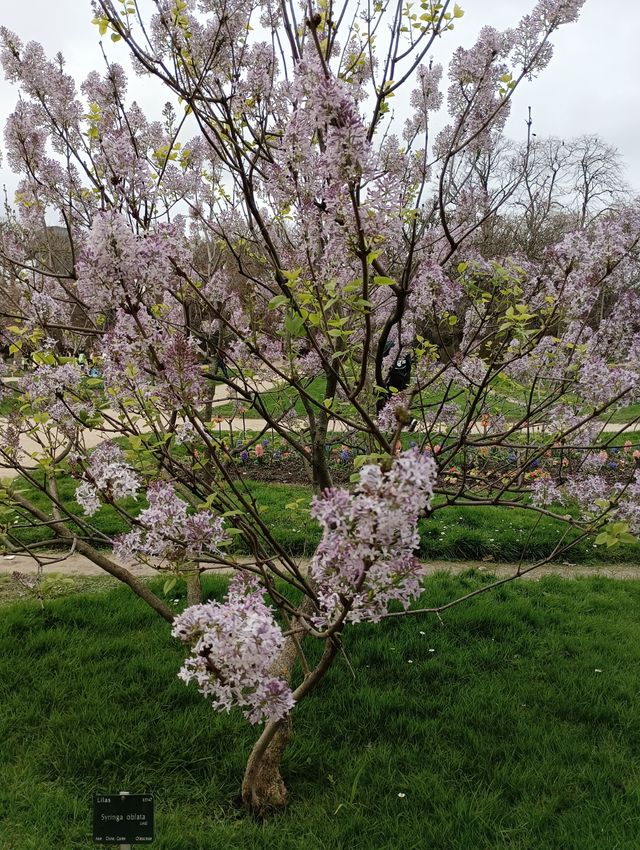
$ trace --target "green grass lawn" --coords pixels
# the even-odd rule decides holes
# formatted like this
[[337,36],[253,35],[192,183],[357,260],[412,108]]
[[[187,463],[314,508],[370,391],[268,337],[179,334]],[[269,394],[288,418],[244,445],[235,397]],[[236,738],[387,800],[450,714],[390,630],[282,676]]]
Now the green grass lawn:
[[[452,850],[562,850],[637,849],[640,803],[640,583],[595,579],[572,581],[548,579],[506,587],[447,612],[442,620],[405,619],[351,628],[345,639],[355,679],[342,659],[295,715],[295,737],[284,758],[283,771],[292,795],[287,810],[262,822],[247,818],[235,805],[244,763],[256,732],[234,713],[220,716],[175,677],[184,652],[164,623],[124,588],[47,602],[44,610],[29,602],[0,608],[0,845],[5,850],[89,850],[91,844],[91,795],[110,791],[153,792],[156,800],[156,850]],[[457,579],[436,576],[426,584],[425,602],[442,602],[476,586],[480,579],[471,575]]]
[[[493,415],[501,414],[510,419],[521,419],[531,403],[534,409],[545,401],[545,394],[537,394],[532,401],[525,390],[515,387],[505,388],[497,381],[489,387],[485,399],[488,411]],[[277,391],[271,390],[259,394],[262,402],[270,414],[282,413],[294,399],[296,415],[305,416],[305,410],[297,392],[292,387]],[[625,423],[635,421],[640,415],[640,404],[631,404],[603,415],[602,420],[613,423]],[[443,399],[442,391],[425,390],[414,402],[414,412],[420,417],[421,404],[428,411],[432,412],[438,409]],[[447,399],[460,405],[462,410],[469,405],[471,398],[469,392],[463,388],[454,386],[448,390]],[[318,403],[323,401],[326,383],[323,378],[315,378],[306,390]],[[237,412],[237,406],[230,402],[214,406],[214,415],[227,416]],[[245,414],[248,418],[261,416],[260,411],[247,404]],[[342,412],[348,416],[354,415],[354,409],[348,405]],[[567,396],[567,401],[575,400],[573,396]]]
[[[485,559],[506,562],[518,561],[522,555],[528,563],[549,555],[567,528],[564,524],[520,508],[474,507],[460,507],[452,506],[436,512],[431,519],[420,521],[420,557],[426,560],[442,560],[457,561]],[[303,510],[292,511],[286,507],[300,498],[308,506],[312,490],[305,486],[248,481],[250,490],[264,509],[263,517],[280,543],[290,554],[301,557],[310,557],[320,539],[320,526]],[[640,543],[620,545],[606,550],[587,539],[562,556],[560,560],[586,564],[602,562],[640,563]],[[91,520],[92,524],[103,533],[113,536],[126,532],[127,524],[110,506],[103,506]],[[81,515],[82,511],[74,500],[76,481],[65,475],[59,482],[60,497],[74,513]],[[53,538],[47,527],[16,530],[16,536],[24,542],[35,542]],[[33,487],[25,483],[20,485],[23,494],[45,510],[48,500]],[[122,503],[130,510],[139,510],[145,503],[128,500]],[[235,542],[235,551],[246,552],[247,548],[241,536]]]
[[[268,390],[259,394],[260,399],[270,415],[283,413],[289,407],[291,403],[295,401],[295,411],[297,415],[302,416],[306,415],[304,406],[299,394],[294,388],[288,387],[279,390]],[[323,378],[314,378],[306,388],[307,393],[318,402],[322,402],[327,381]],[[242,399],[238,399],[237,404],[230,402],[214,405],[213,414],[222,416],[236,414],[238,405],[243,406]],[[245,413],[248,418],[260,417],[262,412],[245,402]]]
[[19,396],[12,394],[0,396],[0,416],[7,416],[19,409],[20,405],[18,397]]

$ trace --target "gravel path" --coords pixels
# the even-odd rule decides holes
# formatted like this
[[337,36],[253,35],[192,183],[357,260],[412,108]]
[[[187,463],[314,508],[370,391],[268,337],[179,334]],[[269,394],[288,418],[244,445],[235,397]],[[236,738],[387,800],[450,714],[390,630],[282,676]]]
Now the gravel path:
[[[582,576],[599,576],[618,579],[640,579],[640,564],[615,564],[583,565],[567,563],[546,564],[522,577],[528,579],[537,579],[546,575],[556,575],[567,578],[576,578]],[[515,564],[474,561],[456,562],[436,561],[429,563],[427,574],[445,571],[456,574],[475,568],[481,571],[501,577],[513,576],[517,568]],[[69,576],[107,576],[105,572],[83,556],[75,554],[65,559],[45,567],[44,571]],[[37,573],[37,563],[27,556],[17,555],[0,557],[0,576],[8,576],[14,571],[30,574]],[[144,577],[158,575],[158,571],[146,565],[134,564],[123,564],[136,576]]]

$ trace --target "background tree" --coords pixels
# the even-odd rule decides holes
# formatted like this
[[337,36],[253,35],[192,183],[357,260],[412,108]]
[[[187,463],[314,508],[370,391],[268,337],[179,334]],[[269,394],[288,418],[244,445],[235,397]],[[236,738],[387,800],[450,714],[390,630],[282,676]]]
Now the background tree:
[[632,194],[623,177],[623,170],[618,152],[596,136],[585,136],[564,140],[556,138],[538,138],[531,131],[533,121],[529,117],[529,138],[521,145],[503,137],[488,149],[470,152],[461,161],[457,174],[453,175],[451,196],[455,195],[458,186],[474,186],[487,200],[488,209],[498,205],[501,213],[487,217],[483,225],[483,241],[481,249],[484,256],[499,256],[520,251],[529,258],[540,261],[546,249],[558,241],[559,235],[586,228],[598,217],[616,213],[631,202]]

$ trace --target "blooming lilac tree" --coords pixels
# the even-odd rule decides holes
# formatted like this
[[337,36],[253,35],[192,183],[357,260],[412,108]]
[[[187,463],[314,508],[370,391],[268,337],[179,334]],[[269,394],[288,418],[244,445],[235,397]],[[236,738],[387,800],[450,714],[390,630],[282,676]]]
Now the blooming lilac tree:
[[[429,61],[434,42],[454,28],[464,11],[451,1],[365,5],[232,0],[155,0],[147,7],[136,0],[96,0],[93,11],[99,32],[127,45],[137,72],[160,80],[170,98],[159,120],[150,120],[128,99],[125,73],[111,61],[76,87],[59,56],[50,61],[39,46],[1,29],[1,63],[22,96],[4,131],[8,163],[21,176],[16,207],[2,227],[2,258],[8,286],[2,314],[9,353],[23,358],[22,407],[2,422],[2,464],[20,473],[46,496],[46,509],[6,481],[1,491],[24,523],[45,525],[62,541],[126,583],[168,621],[192,650],[181,673],[221,710],[240,707],[251,722],[265,724],[247,765],[242,797],[256,811],[283,802],[286,792],[277,766],[291,731],[290,711],[326,673],[339,650],[346,624],[414,613],[424,567],[416,559],[419,517],[456,505],[522,507],[565,523],[551,559],[591,534],[613,544],[640,530],[640,484],[630,444],[618,475],[606,473],[606,428],[611,413],[637,398],[640,358],[637,265],[640,211],[631,205],[584,225],[544,251],[543,258],[483,255],[483,232],[522,184],[524,169],[494,192],[475,179],[478,159],[496,149],[517,88],[548,65],[554,30],[576,19],[583,0],[540,0],[514,30],[483,29],[473,47],[452,52],[446,92],[447,125],[433,138],[432,119],[443,107],[443,67]],[[238,450],[213,415],[216,385],[256,412],[255,431],[242,450],[256,450],[271,432],[304,460],[315,494],[310,512],[322,528],[322,540],[307,569],[283,549],[236,465]],[[169,574],[188,574],[194,603],[199,574],[225,565],[235,573],[225,601],[192,605],[179,616],[121,563],[142,560]],[[360,452],[350,488],[334,488],[327,449],[336,438]],[[114,541],[92,519],[105,503],[115,509],[129,530]],[[70,470],[77,479],[78,516],[59,494],[59,475]],[[52,218],[66,230],[66,263],[51,252]],[[42,557],[7,526],[6,546]],[[317,665],[310,665],[306,645],[315,638],[325,647]],[[233,537],[244,536],[251,557],[235,555]],[[408,107],[402,119],[392,109],[403,96]],[[408,426],[415,431],[411,449],[401,432]],[[522,563],[514,577],[540,565]]]

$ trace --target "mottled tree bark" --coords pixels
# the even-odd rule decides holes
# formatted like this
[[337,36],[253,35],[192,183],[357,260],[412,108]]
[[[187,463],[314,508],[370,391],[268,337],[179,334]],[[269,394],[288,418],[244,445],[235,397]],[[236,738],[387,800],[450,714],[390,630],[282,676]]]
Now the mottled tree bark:
[[[287,799],[287,790],[280,772],[281,759],[293,733],[290,715],[283,720],[268,722],[252,750],[248,760],[242,785],[242,799],[245,806],[254,813],[261,815],[272,809],[283,807]],[[329,669],[338,649],[339,642],[335,637],[327,640],[322,658],[314,669],[306,675],[302,683],[293,693],[297,703],[318,683]],[[274,673],[290,678],[297,655],[296,641],[289,638]],[[308,598],[303,604],[303,610],[311,609],[312,603]]]
[[[283,753],[292,735],[292,725],[290,717],[282,721],[271,721],[267,723],[260,737],[256,742],[249,756],[242,785],[242,799],[246,807],[257,814],[261,814],[270,809],[283,806],[287,797],[287,790],[280,773],[280,766]],[[280,658],[272,673],[290,681],[298,652],[296,643],[292,638],[288,638]]]

